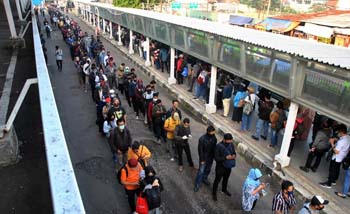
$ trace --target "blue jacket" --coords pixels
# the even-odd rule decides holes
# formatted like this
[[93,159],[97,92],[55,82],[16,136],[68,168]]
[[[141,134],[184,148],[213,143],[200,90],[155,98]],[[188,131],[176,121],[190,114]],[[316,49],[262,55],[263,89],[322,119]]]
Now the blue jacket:
[[134,97],[136,93],[136,87],[137,83],[132,81],[133,82],[129,83],[128,88],[129,89],[128,92],[130,97]]
[[233,101],[234,107],[238,107],[239,102],[240,100],[245,98],[246,97],[246,93],[244,92],[237,92],[237,94],[235,96]]
[[223,99],[227,99],[231,98],[233,87],[233,85],[231,84],[229,84],[225,86],[223,90]]

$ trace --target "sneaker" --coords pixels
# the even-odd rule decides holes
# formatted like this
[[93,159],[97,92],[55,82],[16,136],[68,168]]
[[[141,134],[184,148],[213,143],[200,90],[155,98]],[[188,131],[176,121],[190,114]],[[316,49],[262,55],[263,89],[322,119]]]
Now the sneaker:
[[305,172],[309,172],[309,169],[303,166],[298,167],[301,168],[299,169]]
[[192,99],[197,100],[200,98],[195,97]]
[[327,184],[329,183],[327,182],[322,182],[324,183],[319,183],[322,187],[327,188],[332,188],[332,186]]
[[253,135],[251,137],[255,140],[257,140],[258,142],[259,138]]
[[339,192],[335,192],[335,194],[339,197],[343,198],[344,200],[346,197],[346,195],[343,195],[343,194]]
[[158,139],[157,142],[158,145],[161,145],[161,139]]
[[231,195],[231,193],[226,190],[227,191],[222,191],[220,192],[230,197]]
[[208,186],[210,185],[210,182],[206,179],[201,182]]
[[194,192],[198,192],[199,191],[199,187],[197,186],[194,187]]
[[317,170],[316,168],[311,168],[311,171],[315,173]]
[[267,137],[262,135],[260,137],[265,140],[267,140]]
[[179,171],[182,172],[183,170],[183,166],[179,166]]
[[173,158],[171,158],[170,161],[173,162],[176,160]]
[[336,186],[336,182],[332,182],[331,184],[332,186]]
[[217,201],[217,195],[215,194],[212,195],[214,201]]

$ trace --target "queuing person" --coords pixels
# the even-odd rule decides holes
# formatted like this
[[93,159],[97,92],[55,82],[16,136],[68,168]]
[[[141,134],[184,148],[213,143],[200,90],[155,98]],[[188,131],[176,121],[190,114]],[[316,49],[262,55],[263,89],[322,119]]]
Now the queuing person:
[[254,111],[256,99],[255,90],[253,87],[250,86],[246,89],[248,90],[248,94],[245,98],[244,101],[243,110],[242,108],[243,113],[242,118],[241,131],[250,131],[250,125],[252,114]]
[[169,109],[168,110],[166,113],[166,118],[172,117],[171,116],[173,112],[177,112],[181,121],[182,117],[182,115],[181,111],[178,107],[179,105],[179,101],[177,100],[172,100],[172,107]]
[[[300,166],[300,169],[308,173],[310,168],[313,172],[316,172],[320,163],[322,158],[329,149],[331,145],[330,146],[329,140],[332,132],[331,127],[333,121],[329,119],[323,122],[322,129],[318,131],[313,142],[310,146],[310,147],[306,162],[304,166]],[[316,156],[316,159],[313,165],[312,164],[313,161]]]
[[176,74],[177,84],[183,84],[183,79],[182,72],[185,65],[184,59],[184,55],[182,54],[180,54],[178,60],[177,58],[176,68],[176,72],[175,72]]
[[321,210],[323,210],[325,207],[325,205],[329,204],[329,201],[322,198],[324,197],[316,195],[315,196],[314,195],[310,201],[310,202],[304,204],[302,208],[298,213],[299,214],[319,214]]
[[277,146],[278,140],[278,135],[280,131],[281,130],[283,129],[285,121],[286,121],[286,117],[285,113],[283,109],[283,103],[279,101],[276,106],[278,108],[270,114],[271,130],[271,142],[269,146],[269,147],[273,148]]
[[135,196],[139,194],[140,188],[139,190],[140,184],[140,174],[142,170],[142,166],[140,164],[137,159],[131,158],[133,159],[128,160],[128,161],[124,168],[121,169],[121,183],[123,184],[128,200],[129,206],[131,211],[134,212],[136,211]]
[[234,107],[233,111],[232,120],[235,122],[239,123],[242,121],[243,107],[244,103],[244,99],[246,96],[246,94],[244,90],[244,86],[243,85],[239,85],[238,87],[238,91],[235,96],[233,102],[233,107]]
[[204,69],[200,72],[200,73],[197,78],[196,91],[194,99],[200,99],[200,97],[203,97],[204,101],[206,101],[206,93],[209,80],[208,72]]
[[197,79],[200,73],[201,69],[201,64],[198,60],[194,65],[192,69],[192,73],[191,78],[192,78],[190,84],[190,86],[188,90],[190,92],[192,92],[193,86],[194,86]]
[[265,140],[267,139],[268,130],[270,121],[270,115],[274,107],[274,103],[271,100],[271,93],[264,93],[263,95],[263,99],[260,99],[258,102],[258,119],[256,123],[256,129],[255,134],[252,135],[252,138],[259,141],[260,137]]
[[185,118],[181,124],[177,126],[176,126],[174,134],[174,139],[176,142],[176,146],[177,150],[178,158],[179,171],[182,172],[183,170],[183,162],[182,155],[183,151],[185,151],[189,165],[190,167],[194,167],[191,154],[189,143],[189,139],[191,139],[192,138],[190,126],[190,122],[189,118]]
[[210,182],[208,181],[208,177],[210,173],[214,158],[215,154],[215,148],[217,143],[217,139],[215,135],[215,129],[213,126],[209,126],[206,131],[206,133],[199,138],[198,148],[199,162],[199,167],[195,181],[194,191],[196,192],[199,190],[201,183],[203,183],[210,186]]
[[335,133],[338,136],[330,138],[329,142],[330,142],[332,150],[331,151],[333,154],[331,158],[329,169],[328,181],[320,183],[321,186],[327,188],[331,188],[333,184],[334,186],[335,184],[338,179],[340,171],[341,164],[343,160],[347,155],[350,149],[350,137],[347,133],[347,127],[343,124],[341,124],[336,127]]
[[151,85],[147,85],[145,88],[145,90],[143,94],[143,100],[145,108],[145,114],[146,114],[144,123],[147,125],[150,121],[148,117],[148,108],[149,104],[153,101],[154,97],[154,93],[157,93],[156,96],[157,98],[158,94],[159,93],[152,91]]
[[135,95],[132,99],[132,101],[135,113],[136,113],[136,118],[138,121],[139,117],[139,113],[141,112],[144,117],[145,115],[145,109],[143,97],[144,91],[143,81],[141,79],[137,79],[137,81],[135,89]]
[[233,138],[231,134],[230,133],[226,133],[222,141],[216,145],[215,152],[216,169],[215,170],[216,174],[215,175],[215,179],[213,185],[213,190],[212,194],[214,202],[215,201],[217,201],[217,192],[218,186],[221,181],[221,179],[223,179],[222,186],[222,193],[230,197],[231,193],[227,190],[228,180],[230,176],[232,167],[235,167],[236,152],[233,143]]
[[109,110],[108,114],[113,114],[117,120],[122,119],[123,119],[125,123],[126,119],[126,113],[125,109],[121,106],[120,101],[118,97],[114,97],[113,100],[113,104]]
[[144,145],[140,144],[140,142],[136,141],[134,141],[130,148],[129,146],[128,155],[127,153],[128,158],[127,159],[129,160],[133,158],[138,160],[142,167],[148,166],[149,165],[149,161],[152,155],[148,148]]
[[293,183],[287,180],[284,180],[281,185],[281,189],[278,193],[274,195],[272,203],[272,213],[275,214],[285,214],[294,213],[296,202],[296,200],[294,196],[294,187]]
[[167,73],[169,73],[168,62],[169,52],[164,45],[160,50],[159,56],[161,63],[161,70],[163,73],[165,69]]
[[154,127],[154,133],[158,143],[159,145],[161,142],[161,138],[164,138],[164,134],[163,130],[166,114],[166,110],[160,99],[158,99],[152,109],[152,119]]
[[335,192],[335,194],[339,197],[343,198],[350,197],[350,163],[350,151],[345,158],[344,158],[342,167],[345,172],[345,176],[343,186],[342,192]]
[[115,117],[113,114],[109,114],[111,115],[108,115],[106,120],[104,121],[103,126],[103,132],[107,138],[109,138],[112,132],[117,126],[116,122]]
[[254,210],[256,204],[260,197],[260,195],[265,188],[266,187],[265,183],[261,183],[259,179],[263,176],[262,175],[261,171],[257,168],[254,168],[250,169],[249,173],[243,185],[242,192],[242,208],[245,212],[246,213],[251,213],[250,211]]
[[227,77],[225,80],[225,85],[223,89],[222,101],[223,105],[223,111],[224,109],[223,116],[226,117],[227,117],[229,113],[231,99],[233,88],[233,86],[231,82]]
[[155,127],[153,117],[153,107],[155,106],[158,99],[159,92],[158,94],[158,92],[154,92],[156,93],[153,93],[153,97],[152,102],[151,100],[148,104],[147,110],[148,124],[150,130],[152,130],[155,134],[156,130],[155,132]]
[[63,52],[61,48],[58,47],[60,46],[56,46],[55,49],[56,64],[57,64],[58,71],[62,72],[62,66],[63,62],[62,64],[63,58]]
[[150,214],[160,214],[161,198],[161,192],[162,192],[164,188],[162,183],[160,179],[156,174],[155,169],[151,166],[147,166],[144,168],[145,174],[145,178],[141,181],[140,188],[143,192],[142,196],[146,198],[148,206],[149,211],[147,212]]
[[125,122],[124,119],[118,119],[117,122],[117,126],[111,134],[109,141],[113,154],[113,158],[115,162],[118,162],[122,167],[127,161],[127,153],[129,149],[131,146],[132,138],[129,129],[125,126]]
[[164,123],[164,129],[167,133],[166,132],[167,152],[171,153],[170,154],[170,161],[175,161],[175,158],[177,158],[177,152],[176,145],[174,139],[174,135],[175,129],[181,122],[178,112],[174,111],[173,110],[171,117],[167,118]]

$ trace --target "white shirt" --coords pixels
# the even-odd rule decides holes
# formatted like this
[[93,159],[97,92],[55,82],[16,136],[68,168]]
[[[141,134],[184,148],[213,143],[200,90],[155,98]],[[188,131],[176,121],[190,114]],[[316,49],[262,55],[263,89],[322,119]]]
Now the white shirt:
[[298,213],[299,214],[311,214],[309,213],[314,214],[319,214],[319,211],[317,210],[312,210],[310,207],[310,203],[305,203],[303,207]]
[[149,49],[149,43],[148,43],[145,41],[143,41],[141,46],[143,47],[143,51],[148,51]]
[[103,131],[107,136],[108,138],[110,134],[110,133],[113,129],[117,127],[116,122],[116,120],[114,120],[110,123],[106,120],[105,122],[104,120],[103,127]]
[[335,149],[340,152],[337,154],[333,154],[332,159],[333,160],[337,160],[335,161],[339,163],[342,162],[344,158],[345,158],[349,151],[350,147],[350,136],[348,135],[344,135],[346,136],[342,136],[337,142],[335,148]]
[[[256,95],[254,94],[250,94],[247,96],[246,97],[244,100],[246,102],[251,102],[254,106],[254,104],[256,100]],[[249,97],[248,96],[250,96],[250,100]]]
[[63,54],[62,49],[57,49],[55,52],[56,60],[63,60]]

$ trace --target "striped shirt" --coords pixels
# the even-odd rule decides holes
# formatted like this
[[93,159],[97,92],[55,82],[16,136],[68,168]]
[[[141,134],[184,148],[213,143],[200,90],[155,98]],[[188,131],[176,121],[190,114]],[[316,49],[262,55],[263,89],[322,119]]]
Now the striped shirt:
[[274,211],[280,211],[281,213],[282,214],[289,214],[289,211],[290,207],[294,207],[296,203],[296,201],[294,197],[294,195],[289,195],[287,201],[283,196],[283,192],[281,191],[275,195],[273,199],[272,206],[272,212],[273,214],[277,213]]

